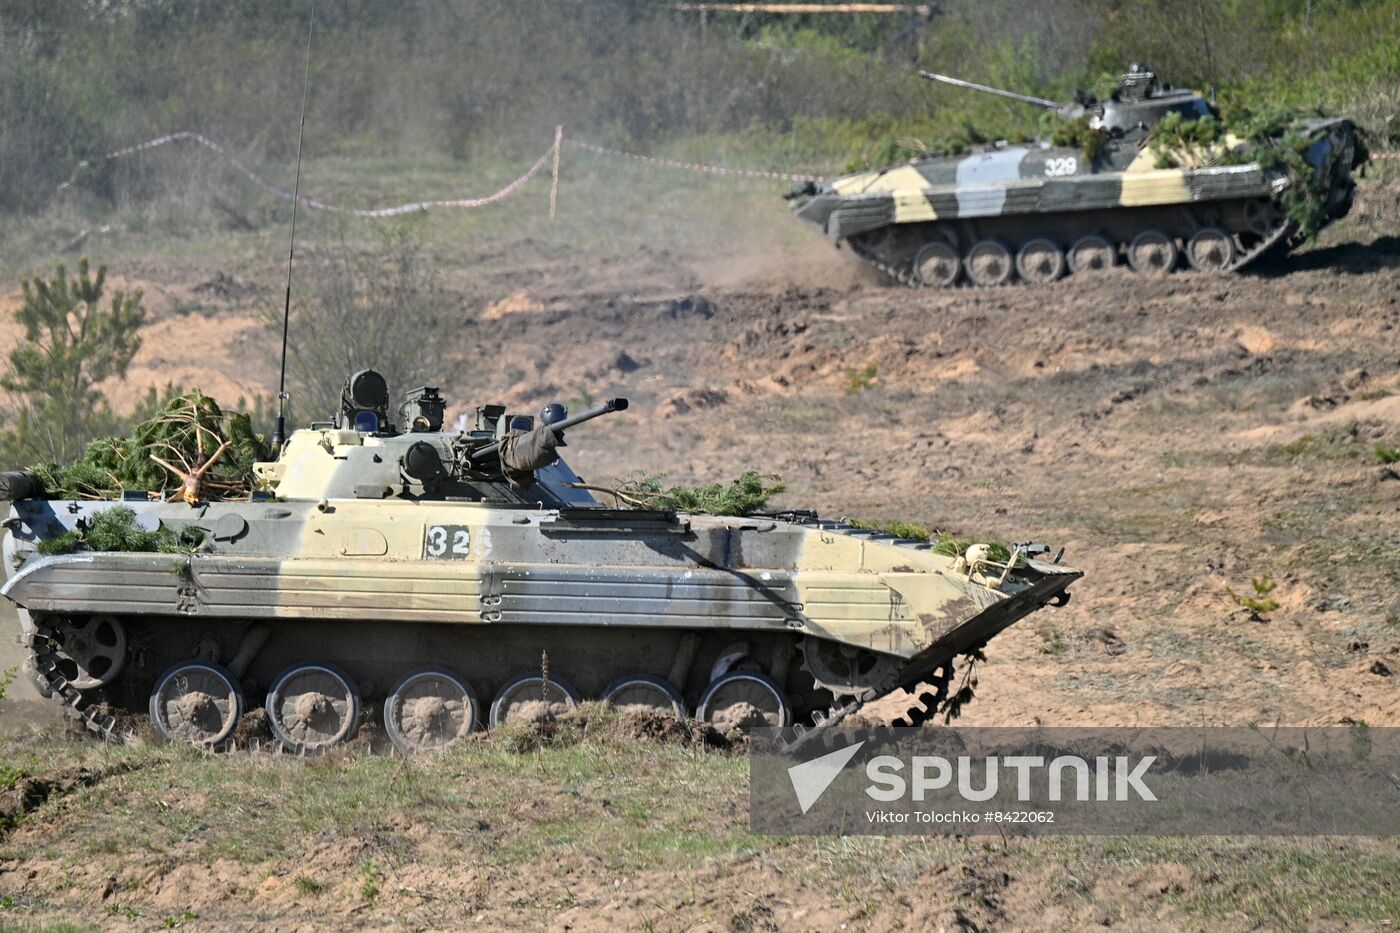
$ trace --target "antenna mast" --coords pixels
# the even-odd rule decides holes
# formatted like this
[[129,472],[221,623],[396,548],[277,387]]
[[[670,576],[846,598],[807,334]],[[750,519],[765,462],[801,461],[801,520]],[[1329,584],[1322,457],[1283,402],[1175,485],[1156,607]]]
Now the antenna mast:
[[278,393],[278,413],[271,443],[274,448],[280,448],[286,441],[285,415],[288,397],[285,386],[290,307],[297,210],[299,202],[299,185],[307,101],[309,86],[309,69],[312,34],[314,26],[314,6],[308,26],[308,34],[305,61],[303,96],[299,129],[287,273]]
[[1198,15],[1204,48],[1207,69],[1210,85],[1210,98],[1212,103],[1216,102],[1218,81],[1210,41],[1210,35],[1203,0],[1197,0]]

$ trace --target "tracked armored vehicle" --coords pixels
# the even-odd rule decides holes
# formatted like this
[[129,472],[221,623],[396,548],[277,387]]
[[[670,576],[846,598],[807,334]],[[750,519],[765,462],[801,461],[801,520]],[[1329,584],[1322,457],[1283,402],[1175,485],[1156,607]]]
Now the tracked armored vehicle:
[[[336,420],[293,432],[276,460],[255,467],[262,491],[243,501],[153,501],[144,489],[111,501],[50,501],[29,473],[3,475],[12,502],[3,548],[8,579],[0,592],[18,607],[32,675],[42,690],[98,734],[112,732],[118,711],[145,713],[165,738],[213,748],[229,743],[245,710],[262,705],[274,736],[288,749],[314,753],[351,738],[367,712],[377,710],[391,739],[406,752],[438,748],[477,728],[558,713],[588,698],[691,716],[728,728],[759,724],[822,726],[897,688],[924,688],[907,719],[917,723],[941,701],[955,660],[1042,605],[1063,603],[1079,572],[1044,559],[1045,548],[1019,544],[1006,555],[980,544],[957,556],[803,512],[733,517],[607,506],[592,495],[559,455],[566,429],[627,406],[621,398],[572,417],[550,405],[537,422],[485,405],[462,431],[443,430],[444,401],[433,387],[412,391],[393,425],[384,379],[366,370],[349,379]],[[78,550],[45,556],[37,546],[123,506],[142,529],[175,528],[196,544],[174,554]]]
[[985,145],[961,156],[930,155],[902,164],[796,187],[789,197],[795,213],[896,281],[915,287],[994,286],[1014,281],[1041,283],[1107,268],[1124,260],[1135,271],[1161,274],[1182,262],[1199,271],[1227,272],[1241,269],[1270,250],[1298,246],[1304,239],[1282,202],[1289,187],[1308,184],[1328,223],[1348,213],[1355,192],[1351,173],[1364,158],[1353,123],[1343,118],[1297,120],[1286,133],[1311,142],[1302,155],[1311,169],[1311,179],[1248,159],[1252,144],[1228,135],[1210,144],[1165,153],[1148,143],[1154,127],[1172,114],[1188,122],[1219,114],[1200,93],[1162,86],[1153,72],[1134,64],[1110,99],[1100,102],[1085,93],[1068,105],[922,71],[925,78],[1015,99],[1077,121],[1084,145],[1056,146],[1048,142]]

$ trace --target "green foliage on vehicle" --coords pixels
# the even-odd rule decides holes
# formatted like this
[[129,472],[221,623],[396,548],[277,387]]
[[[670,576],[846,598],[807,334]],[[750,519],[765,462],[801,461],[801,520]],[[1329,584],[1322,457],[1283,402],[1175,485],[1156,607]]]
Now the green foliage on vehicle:
[[645,476],[623,484],[614,492],[621,501],[634,506],[673,511],[728,516],[745,516],[764,509],[772,497],[785,490],[786,486],[776,478],[750,470],[728,483],[664,486],[662,474]]
[[135,510],[126,506],[115,506],[99,513],[86,525],[40,541],[36,548],[43,555],[67,554],[82,549],[103,552],[150,552],[183,553],[198,547],[206,538],[200,529],[187,526],[178,530],[162,526],[154,531],[143,529],[137,524]]
[[934,553],[955,557],[960,556],[973,544],[985,544],[989,550],[988,556],[992,561],[1005,562],[1011,560],[1011,550],[1004,543],[963,537],[916,523],[899,520],[865,520],[847,518],[846,522],[854,527],[889,534],[901,539],[922,541],[934,545],[931,549]]
[[253,464],[270,456],[247,414],[224,411],[216,402],[196,389],[170,398],[155,415],[139,424],[128,436],[100,438],[89,443],[82,456],[67,465],[43,464],[32,468],[50,498],[92,499],[113,497],[125,490],[158,493],[180,484],[181,474],[195,471],[218,453],[218,459],[202,474],[202,485],[212,497],[223,498],[246,495],[253,487]]

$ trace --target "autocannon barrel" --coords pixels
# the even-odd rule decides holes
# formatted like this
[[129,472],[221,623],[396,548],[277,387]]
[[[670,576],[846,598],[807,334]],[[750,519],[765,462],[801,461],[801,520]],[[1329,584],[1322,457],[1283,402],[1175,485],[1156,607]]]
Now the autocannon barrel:
[[936,73],[920,70],[921,77],[959,87],[967,88],[1004,97],[1015,100],[1048,110],[1060,110],[1064,105],[1058,102],[1005,90]]
[[[552,427],[556,433],[609,413],[624,411],[630,406],[627,398],[614,398],[606,401],[600,405],[578,414],[566,418],[553,424]],[[498,441],[471,452],[469,456],[472,461],[484,459],[499,452],[502,444]]]

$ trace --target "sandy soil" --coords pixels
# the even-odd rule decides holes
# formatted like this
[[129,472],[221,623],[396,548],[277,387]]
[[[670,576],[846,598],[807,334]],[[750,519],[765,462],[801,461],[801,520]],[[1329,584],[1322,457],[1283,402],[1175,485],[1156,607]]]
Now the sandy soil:
[[[463,316],[444,383],[452,416],[496,399],[528,412],[550,401],[627,395],[633,410],[572,433],[570,461],[592,483],[658,471],[677,481],[725,479],[752,467],[781,476],[790,489],[779,501],[835,515],[916,520],[965,535],[1048,542],[1086,572],[1069,607],[1029,619],[993,643],[968,720],[977,723],[1138,724],[1271,722],[1400,724],[1400,692],[1385,671],[1400,671],[1400,482],[1374,451],[1400,442],[1400,238],[1384,234],[1400,221],[1400,183],[1366,188],[1355,216],[1337,227],[1327,244],[1247,275],[1219,278],[1184,273],[1151,280],[1120,270],[1043,287],[915,292],[885,285],[822,242],[780,263],[757,254],[691,262],[660,249],[606,261],[560,248],[549,258],[514,267],[508,254],[454,276]],[[274,335],[263,323],[272,282],[243,281],[221,271],[146,263],[121,287],[143,287],[152,311],[131,376],[113,392],[119,406],[132,404],[153,381],[197,385],[221,398],[272,392]],[[1260,615],[1238,605],[1267,577],[1279,609]]]
[[[1294,259],[1229,279],[1182,273],[1152,280],[1117,271],[1036,288],[915,292],[885,286],[824,244],[778,263],[753,255],[697,261],[658,249],[603,263],[576,251],[518,266],[505,259],[453,275],[465,316],[444,388],[459,412],[496,399],[530,411],[549,401],[629,395],[633,411],[571,432],[572,463],[591,482],[661,471],[677,481],[728,478],[752,467],[781,476],[790,488],[780,501],[833,515],[916,520],[968,536],[1048,542],[1085,573],[1069,606],[1032,617],[993,642],[964,722],[995,725],[1342,724],[1400,725],[1400,466],[1385,465],[1376,448],[1400,446],[1400,236],[1400,185],[1367,187],[1356,216]],[[149,381],[179,380],[220,396],[269,391],[274,374],[257,300],[269,283],[226,283],[215,268],[172,273],[155,265],[131,281],[160,296],[132,377],[117,397],[134,399]],[[1064,883],[1057,869],[1032,870],[994,853],[957,861],[952,882],[1002,905],[974,915],[910,915],[914,928],[1097,923],[1104,919],[1078,899],[1047,904],[1036,892]],[[743,882],[745,913],[731,928],[834,927],[850,916],[816,896],[794,895],[779,863],[760,860]],[[1151,928],[1155,899],[1202,881],[1189,863],[1093,881],[1147,906],[1132,926]],[[636,873],[613,885],[604,869],[568,868],[544,883],[627,904],[628,891],[680,883]],[[286,902],[292,862],[322,858],[353,866],[363,839],[289,856],[287,870],[256,889],[269,906]],[[25,890],[63,901],[62,886],[34,875]],[[549,915],[560,930],[594,928],[562,907]],[[729,868],[688,878],[712,896]],[[192,879],[180,865],[157,888],[183,889]],[[217,880],[236,870],[215,863],[198,869]],[[1241,604],[1254,597],[1278,603],[1266,612]],[[457,879],[464,892],[489,873]]]

